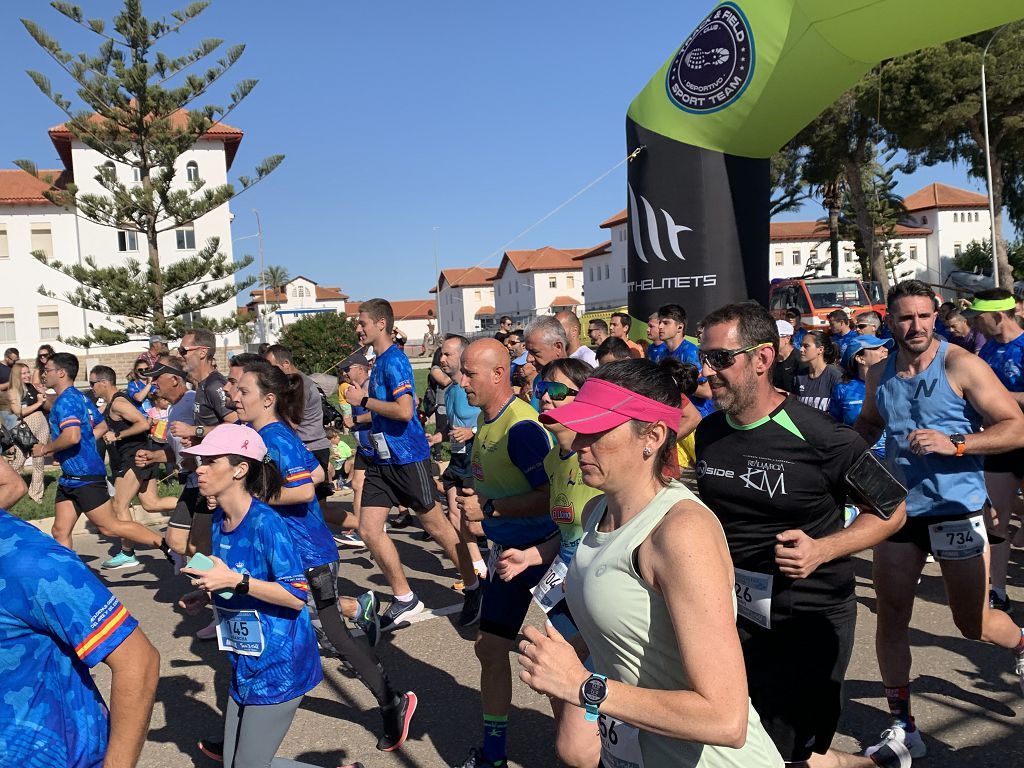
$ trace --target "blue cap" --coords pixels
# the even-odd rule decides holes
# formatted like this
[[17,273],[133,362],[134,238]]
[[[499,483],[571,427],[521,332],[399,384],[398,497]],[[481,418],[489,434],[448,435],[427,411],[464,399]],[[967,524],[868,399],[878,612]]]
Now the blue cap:
[[883,339],[874,336],[866,335],[856,335],[848,344],[842,356],[841,364],[848,370],[852,370],[852,366],[855,356],[861,351],[868,349],[875,349],[881,347],[891,350],[895,347],[895,340],[891,338]]

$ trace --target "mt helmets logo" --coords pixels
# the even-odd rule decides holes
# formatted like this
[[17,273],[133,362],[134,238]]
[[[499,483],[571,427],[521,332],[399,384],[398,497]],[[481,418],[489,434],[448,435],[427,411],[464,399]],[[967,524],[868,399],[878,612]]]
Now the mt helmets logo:
[[734,2],[725,2],[712,11],[697,27],[684,42],[668,69],[666,83],[669,98],[679,109],[696,114],[711,113],[724,108],[736,100],[749,84],[754,68],[754,44],[749,24],[739,7]]

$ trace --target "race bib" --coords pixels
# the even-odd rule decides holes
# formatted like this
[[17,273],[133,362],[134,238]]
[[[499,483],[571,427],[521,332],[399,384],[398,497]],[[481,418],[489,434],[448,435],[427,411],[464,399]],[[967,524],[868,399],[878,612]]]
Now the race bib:
[[987,544],[987,534],[982,515],[976,515],[968,519],[940,522],[928,526],[931,550],[937,560],[963,560],[973,558],[983,554]]
[[491,545],[487,564],[488,574],[488,578],[496,578],[496,566],[503,550],[501,546],[492,542]]
[[644,764],[639,741],[639,731],[636,727],[618,720],[608,715],[600,714],[598,718],[598,726],[602,744],[601,757],[601,764],[603,768],[643,768]]
[[568,566],[560,557],[556,557],[542,579],[531,591],[535,602],[545,613],[549,613],[556,605],[564,599],[564,580],[567,574]]
[[770,619],[773,576],[735,568],[735,586],[738,614],[743,617],[766,629],[770,629]]
[[234,610],[217,606],[215,610],[217,615],[217,637],[219,650],[250,656],[260,656],[264,649],[264,636],[258,612],[251,610]]
[[371,433],[371,439],[377,456],[382,460],[389,460],[391,457],[390,451],[383,433]]

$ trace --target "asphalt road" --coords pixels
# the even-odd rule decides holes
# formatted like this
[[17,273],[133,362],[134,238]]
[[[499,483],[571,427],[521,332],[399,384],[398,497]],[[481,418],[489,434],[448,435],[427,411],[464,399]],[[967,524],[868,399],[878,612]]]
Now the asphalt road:
[[[392,532],[414,588],[434,614],[385,638],[377,649],[396,686],[417,691],[420,703],[408,743],[398,753],[384,754],[374,750],[379,720],[371,695],[334,660],[324,657],[325,681],[305,698],[278,755],[320,766],[338,766],[358,759],[368,768],[459,765],[481,736],[478,672],[471,632],[459,631],[454,622],[462,598],[450,589],[455,571],[440,560],[437,546],[419,541],[416,527]],[[930,753],[914,763],[932,767],[1011,768],[1024,765],[1024,705],[1007,651],[960,638],[950,618],[937,565],[929,564],[919,587],[912,633],[914,656],[913,708]],[[149,738],[139,763],[144,768],[175,766],[216,766],[194,747],[200,737],[220,738],[230,665],[213,643],[194,640],[193,635],[209,618],[184,616],[172,603],[189,587],[183,577],[175,577],[162,557],[141,552],[142,569],[100,575],[136,617],[162,655],[161,675]],[[845,708],[835,746],[848,752],[868,746],[888,723],[873,650],[874,601],[869,554],[857,559],[859,614],[856,645],[847,680]],[[546,698],[533,693],[516,679],[509,740],[511,765],[532,768],[555,766],[552,723]],[[341,589],[351,595],[373,587],[389,598],[383,579],[365,551],[342,550]],[[77,534],[74,546],[95,570],[111,549],[90,531]],[[1024,616],[1024,557],[1016,550],[1010,572],[1011,594]],[[109,687],[109,675],[101,664],[96,673],[105,695]],[[527,620],[540,625],[540,612],[533,612]]]

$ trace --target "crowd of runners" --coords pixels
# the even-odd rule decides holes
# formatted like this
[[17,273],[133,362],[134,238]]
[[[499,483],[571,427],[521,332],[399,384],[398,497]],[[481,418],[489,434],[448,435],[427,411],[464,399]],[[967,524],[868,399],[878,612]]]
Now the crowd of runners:
[[[1019,304],[1007,290],[980,291],[968,306],[942,305],[928,285],[911,279],[890,289],[886,315],[832,313],[829,332],[801,329],[799,314],[780,320],[754,302],[727,305],[702,318],[689,338],[685,307],[669,303],[648,318],[647,343],[638,342],[625,312],[583,326],[571,311],[537,318],[520,330],[506,317],[494,338],[447,337],[433,358],[426,392],[416,392],[412,364],[394,340],[394,314],[387,300],[371,299],[359,307],[360,347],[342,362],[337,413],[283,345],[232,356],[221,371],[213,333],[195,328],[171,352],[156,338],[120,391],[114,369],[98,364],[84,377],[73,354],[42,349],[34,370],[6,351],[9,432],[27,424],[13,466],[0,461],[0,507],[9,508],[26,493],[41,499],[43,459],[60,463],[52,538],[6,512],[0,515],[0,747],[6,765],[134,767],[146,739],[159,671],[159,656],[129,612],[73,552],[72,529],[83,514],[117,547],[100,572],[153,564],[181,585],[180,610],[210,616],[198,634],[228,654],[232,670],[222,728],[196,745],[207,757],[232,768],[309,765],[275,756],[305,696],[322,680],[322,658],[340,659],[374,696],[381,716],[379,751],[401,749],[421,700],[401,686],[402,668],[385,670],[374,649],[383,634],[405,626],[426,607],[413,590],[388,528],[414,516],[456,572],[464,602],[456,623],[476,629],[481,721],[461,768],[505,767],[514,676],[549,698],[556,735],[547,764],[597,768],[766,768],[787,765],[907,768],[927,751],[912,710],[910,625],[916,585],[929,558],[938,562],[954,624],[964,637],[1006,648],[1006,668],[1024,696],[1024,632],[1014,620],[1006,583],[1014,536],[1021,541],[1021,484],[1024,477],[1024,343]],[[873,549],[877,662],[892,725],[860,756],[832,749],[857,625],[853,554]],[[339,547],[366,547],[391,594],[339,595]],[[132,519],[134,498],[169,519],[162,535]],[[103,661],[113,673],[108,704],[103,701],[88,670]],[[157,485],[170,473],[180,478],[180,496],[161,497]],[[135,558],[136,547],[160,550],[171,564]],[[424,706],[442,706],[446,691],[419,691]],[[329,499],[336,490],[351,488],[352,504]],[[33,461],[31,487],[15,471]],[[548,620],[527,620],[532,605]]]

